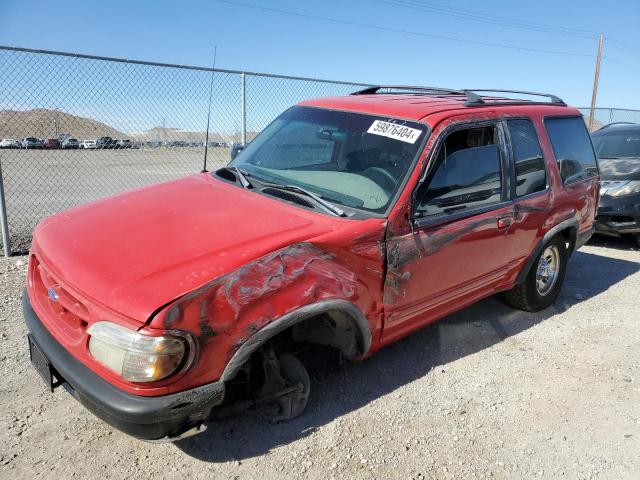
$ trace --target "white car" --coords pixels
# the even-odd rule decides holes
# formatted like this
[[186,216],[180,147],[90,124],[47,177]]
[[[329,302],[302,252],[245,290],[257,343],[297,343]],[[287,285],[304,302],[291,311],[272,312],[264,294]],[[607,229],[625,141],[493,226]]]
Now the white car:
[[80,143],[80,148],[87,149],[94,149],[96,148],[96,144],[95,140],[85,140]]
[[7,149],[20,148],[21,146],[20,142],[18,140],[5,138],[0,141],[0,148]]

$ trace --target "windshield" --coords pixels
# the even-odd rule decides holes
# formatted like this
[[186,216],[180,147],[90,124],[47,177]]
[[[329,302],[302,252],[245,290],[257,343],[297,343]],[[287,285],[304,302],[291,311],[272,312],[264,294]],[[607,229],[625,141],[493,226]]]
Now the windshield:
[[309,190],[334,203],[378,213],[385,212],[404,180],[417,154],[426,134],[427,126],[415,122],[355,113],[296,106],[286,111],[271,124],[242,151],[230,164],[239,168],[258,180],[301,187]]
[[640,133],[618,133],[620,134],[596,135],[593,138],[593,143],[598,158],[640,157]]

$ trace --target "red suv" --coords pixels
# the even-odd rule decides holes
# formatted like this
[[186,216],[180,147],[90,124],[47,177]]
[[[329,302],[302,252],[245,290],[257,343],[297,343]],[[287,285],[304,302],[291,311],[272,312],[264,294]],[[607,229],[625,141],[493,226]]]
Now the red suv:
[[273,422],[297,416],[305,409],[310,390],[309,375],[301,358],[319,358],[313,352],[334,352],[338,358],[361,359],[417,329],[498,291],[515,307],[534,312],[552,304],[560,292],[569,257],[592,235],[600,181],[593,148],[581,114],[554,96],[538,94],[538,100],[513,99],[522,92],[451,90],[422,87],[372,87],[349,96],[306,101],[285,111],[224,168],[141,189],[87,204],[43,220],[34,231],[24,304],[32,363],[51,388],[61,384],[94,414],[123,431],[142,439],[176,439],[204,430],[206,419],[251,404]]

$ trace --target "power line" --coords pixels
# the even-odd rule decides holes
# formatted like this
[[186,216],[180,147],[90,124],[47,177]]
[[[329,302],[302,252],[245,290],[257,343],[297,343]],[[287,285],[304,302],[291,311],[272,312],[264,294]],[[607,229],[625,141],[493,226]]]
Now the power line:
[[[316,15],[270,7],[245,3],[233,0],[214,0],[218,2],[263,11],[332,23],[358,27],[422,37],[444,40],[473,45],[522,51],[588,58],[595,58],[596,56],[592,54],[544,49],[489,42],[478,41],[442,35],[420,32],[381,25],[370,24]],[[601,57],[607,61],[632,70],[640,71],[640,69],[608,57]],[[401,0],[391,0],[394,1],[403,1]],[[620,49],[625,47],[617,47]]]
[[[424,0],[371,0],[371,1],[392,6],[398,6],[404,8],[473,21],[503,26],[510,28],[521,29],[585,39],[593,39],[597,38],[598,33],[593,31],[568,27],[561,27],[553,25],[523,20],[517,18],[494,15],[481,12],[452,7]],[[606,39],[611,46],[626,54],[640,58],[640,50],[610,36],[606,36]],[[635,70],[636,68],[617,61],[611,61]]]
[[507,49],[540,53],[591,58],[595,58],[595,55],[575,52],[561,51],[519,46],[500,43],[478,41],[447,36],[414,31],[380,25],[369,24],[315,15],[252,4],[230,0],[214,0],[218,2],[248,8],[275,13],[333,23],[390,32],[450,41],[481,46]]
[[633,66],[627,64],[611,58],[602,56],[603,60],[607,61],[626,68],[640,72],[640,68]]
[[631,56],[636,56],[634,57],[640,58],[640,50],[636,50],[636,49],[630,46],[611,37],[607,36],[606,39],[611,46]]
[[410,0],[372,0],[372,1],[383,4],[427,12],[430,13],[484,23],[486,23],[514,28],[575,37],[585,39],[592,39],[597,37],[597,32],[593,32],[588,30],[564,27],[501,16],[489,14],[481,12],[456,8],[428,1]]

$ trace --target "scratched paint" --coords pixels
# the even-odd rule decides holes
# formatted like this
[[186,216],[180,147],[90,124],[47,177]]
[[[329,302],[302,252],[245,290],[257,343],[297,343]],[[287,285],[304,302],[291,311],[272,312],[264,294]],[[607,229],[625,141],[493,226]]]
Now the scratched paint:
[[199,342],[203,345],[216,335],[229,332],[246,317],[252,322],[246,326],[246,338],[266,324],[270,318],[276,318],[286,312],[280,311],[276,301],[271,301],[274,294],[283,290],[289,291],[296,308],[321,299],[332,297],[347,299],[354,297],[356,289],[356,276],[354,272],[334,261],[334,255],[323,251],[309,244],[297,244],[267,255],[207,284],[176,302],[166,313],[164,322],[165,328],[184,328],[192,330],[189,325],[197,325]]
[[388,240],[387,267],[383,298],[385,304],[398,303],[405,295],[405,285],[411,278],[411,273],[407,269],[415,260],[432,255],[471,232],[488,225],[496,225],[498,216],[489,216],[478,220],[449,224],[431,231],[421,230],[405,235],[392,238]]

